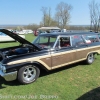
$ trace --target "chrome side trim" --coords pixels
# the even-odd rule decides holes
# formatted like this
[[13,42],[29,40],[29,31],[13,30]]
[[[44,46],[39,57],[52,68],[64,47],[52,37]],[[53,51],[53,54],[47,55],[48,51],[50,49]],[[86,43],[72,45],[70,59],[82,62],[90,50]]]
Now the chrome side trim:
[[16,80],[17,76],[17,71],[12,72],[8,73],[3,73],[0,69],[0,76],[1,76],[7,81],[9,81]]

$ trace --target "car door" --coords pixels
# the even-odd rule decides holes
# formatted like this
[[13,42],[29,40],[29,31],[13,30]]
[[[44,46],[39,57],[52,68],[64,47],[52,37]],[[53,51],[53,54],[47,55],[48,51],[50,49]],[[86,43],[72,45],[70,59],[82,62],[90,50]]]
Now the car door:
[[72,45],[76,50],[76,58],[77,62],[79,60],[85,59],[87,55],[88,51],[89,53],[88,46],[85,42],[81,35],[73,35],[72,38]]
[[56,50],[52,50],[51,53],[51,57],[52,61],[51,59],[52,63],[51,62],[52,66],[53,67],[58,66],[62,64],[63,60],[63,57],[60,49]]
[[[64,65],[66,65],[73,62],[76,58],[75,59],[76,54],[76,50],[71,47],[71,43],[70,36],[68,37],[69,36],[60,36],[57,41],[53,51],[51,51],[52,65],[53,70],[55,68],[60,67]],[[67,38],[68,39],[69,38],[69,44],[68,42]],[[61,40],[62,37],[64,41]],[[60,43],[63,42],[65,43]]]

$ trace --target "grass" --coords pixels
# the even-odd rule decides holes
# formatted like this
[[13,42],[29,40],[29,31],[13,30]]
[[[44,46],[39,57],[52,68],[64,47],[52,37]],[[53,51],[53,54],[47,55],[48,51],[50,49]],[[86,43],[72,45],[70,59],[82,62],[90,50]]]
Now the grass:
[[[26,85],[22,85],[17,81],[7,82],[1,78],[0,79],[0,99],[3,100],[77,100],[100,100],[100,56],[96,56],[96,59],[94,63],[90,65],[87,65],[83,62],[78,63],[67,66],[64,67],[53,71],[49,72],[42,71],[40,76],[36,82]],[[27,39],[30,41],[34,40],[32,39],[35,38],[31,33],[30,35],[26,35],[26,39]]]

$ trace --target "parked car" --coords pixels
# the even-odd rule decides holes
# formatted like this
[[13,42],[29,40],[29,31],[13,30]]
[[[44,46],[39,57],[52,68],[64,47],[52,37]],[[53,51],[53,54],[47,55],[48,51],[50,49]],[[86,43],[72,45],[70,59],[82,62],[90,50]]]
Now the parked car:
[[[85,60],[87,64],[91,64],[94,62],[95,58],[95,54],[100,54],[100,44],[99,39],[97,34],[94,33],[92,34],[88,32],[74,33],[55,33],[45,34],[41,34],[31,43],[17,35],[18,34],[13,34],[13,33],[9,31],[4,29],[0,29],[0,32],[4,33],[8,35],[17,41],[22,45],[5,48],[0,49],[0,75],[7,81],[11,81],[16,79],[23,84],[28,84],[36,81],[40,74],[42,68],[43,69],[47,71],[48,71],[65,66],[66,65],[72,64],[80,61],[84,61]],[[90,38],[86,38],[86,36],[92,36],[95,34],[96,36],[96,41],[91,41],[91,39]],[[89,41],[91,42],[86,42]]]
[[[11,37],[4,33],[0,32],[0,42],[12,42],[16,40],[12,38]],[[19,35],[20,37],[25,38],[25,35]],[[15,34],[14,32],[13,34]]]

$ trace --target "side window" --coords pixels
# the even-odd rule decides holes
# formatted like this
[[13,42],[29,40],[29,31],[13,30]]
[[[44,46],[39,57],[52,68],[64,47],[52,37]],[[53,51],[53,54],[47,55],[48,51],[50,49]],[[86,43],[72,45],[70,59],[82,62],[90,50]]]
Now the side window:
[[70,42],[70,37],[60,37],[57,42],[57,43],[55,47],[62,47],[60,48],[65,47],[69,47],[71,45]]
[[49,43],[47,44],[51,47],[53,47],[55,42],[57,38],[58,37],[53,36],[49,38]]
[[83,35],[84,38],[87,44],[87,40],[88,42],[90,39],[91,44],[93,42],[99,42],[99,36],[97,35]]
[[73,36],[72,37],[72,46],[77,46],[85,44],[85,43],[81,35],[75,35]]

